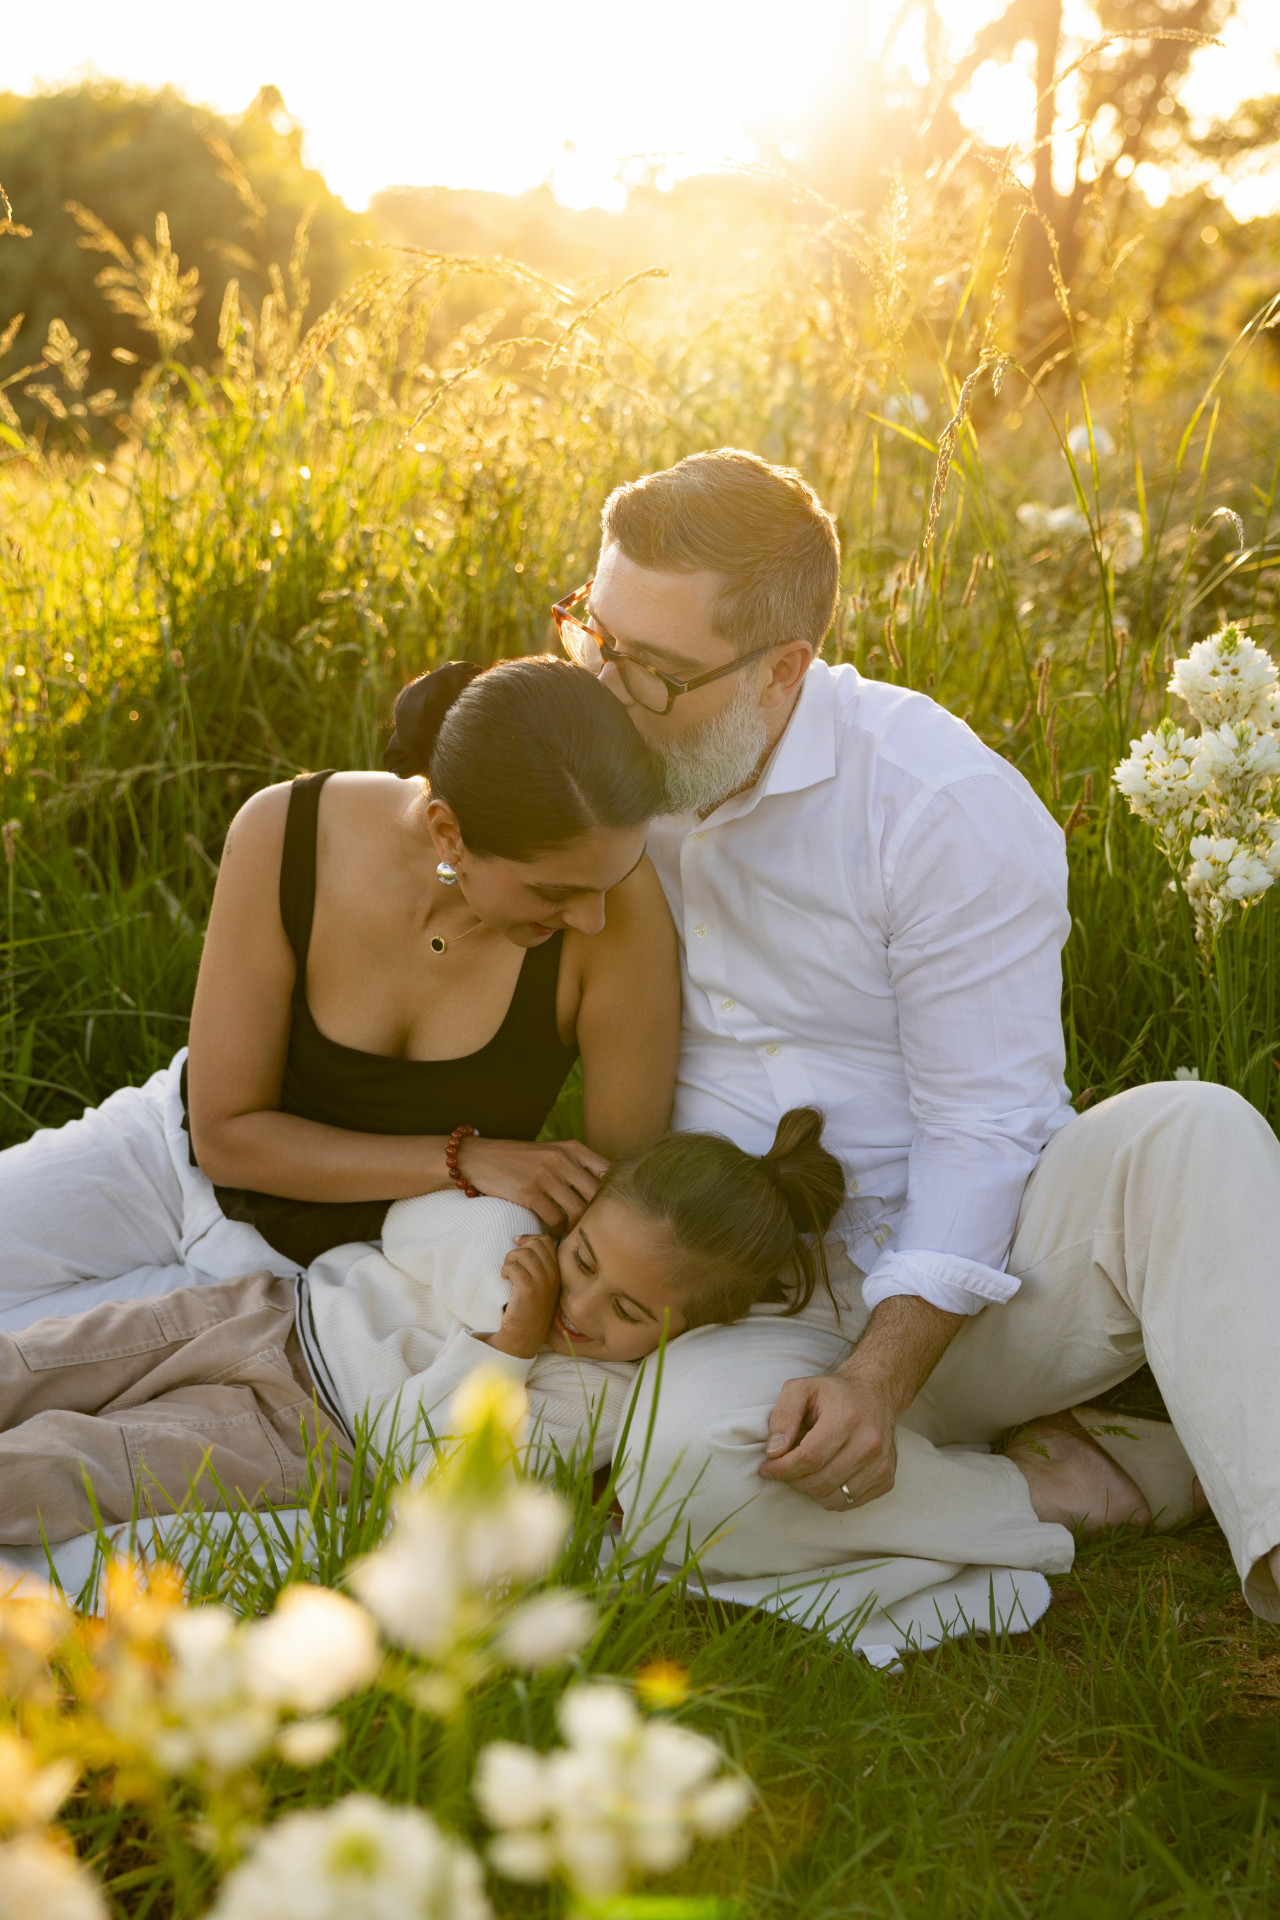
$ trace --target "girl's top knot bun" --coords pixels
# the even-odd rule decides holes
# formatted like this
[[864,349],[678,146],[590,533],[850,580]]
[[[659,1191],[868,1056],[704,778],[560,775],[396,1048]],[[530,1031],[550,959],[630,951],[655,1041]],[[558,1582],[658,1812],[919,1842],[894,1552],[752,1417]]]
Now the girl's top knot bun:
[[383,755],[383,763],[387,770],[402,778],[428,774],[432,754],[444,719],[450,708],[470,683],[483,669],[474,662],[451,661],[411,682],[398,696],[394,708],[394,731]]
[[778,1126],[773,1144],[758,1163],[782,1199],[797,1231],[820,1237],[827,1233],[846,1196],[844,1171],[839,1160],[822,1145],[823,1115],[814,1108],[795,1108],[784,1114]]

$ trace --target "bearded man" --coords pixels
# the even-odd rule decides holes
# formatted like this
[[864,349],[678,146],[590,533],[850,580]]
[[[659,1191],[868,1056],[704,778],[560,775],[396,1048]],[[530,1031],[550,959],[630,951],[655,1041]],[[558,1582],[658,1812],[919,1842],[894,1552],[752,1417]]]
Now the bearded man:
[[[1274,1385],[1280,1353],[1280,1144],[1257,1112],[1223,1087],[1170,1082],[1133,1089],[1076,1116],[1064,1080],[1060,954],[1069,926],[1064,836],[1020,775],[931,699],[820,660],[840,586],[836,526],[799,475],[747,453],[721,449],[621,487],[607,500],[596,576],[555,610],[565,648],[609,685],[664,762],[669,811],[648,842],[681,939],[685,1014],[673,1126],[718,1131],[762,1153],[786,1108],[818,1106],[851,1195],[827,1257],[833,1286],[795,1317],[765,1306],[735,1325],[686,1333],[638,1386],[631,1434],[647,1449],[622,1494],[631,1520],[658,1540],[676,1503],[706,1572],[721,1577],[797,1572],[882,1554],[1060,1572],[1072,1564],[1072,1527],[1179,1522],[1207,1498],[1227,1536],[1250,1606],[1280,1620],[1280,1429]],[[1160,1386],[1174,1426],[1101,1420],[1085,1405],[1146,1361]]]

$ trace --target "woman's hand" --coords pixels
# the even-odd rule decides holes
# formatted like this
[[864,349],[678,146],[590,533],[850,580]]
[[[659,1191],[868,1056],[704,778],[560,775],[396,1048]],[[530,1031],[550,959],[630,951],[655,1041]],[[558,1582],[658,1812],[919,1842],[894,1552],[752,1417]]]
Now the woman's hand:
[[579,1141],[533,1143],[468,1136],[461,1141],[458,1156],[459,1171],[482,1194],[515,1202],[535,1213],[550,1230],[561,1232],[574,1225],[594,1197],[599,1182],[610,1162]]
[[545,1343],[560,1294],[560,1279],[556,1247],[549,1235],[527,1235],[519,1237],[502,1265],[502,1275],[513,1287],[512,1299],[504,1310],[501,1330],[484,1337],[490,1346],[519,1358],[532,1359]]

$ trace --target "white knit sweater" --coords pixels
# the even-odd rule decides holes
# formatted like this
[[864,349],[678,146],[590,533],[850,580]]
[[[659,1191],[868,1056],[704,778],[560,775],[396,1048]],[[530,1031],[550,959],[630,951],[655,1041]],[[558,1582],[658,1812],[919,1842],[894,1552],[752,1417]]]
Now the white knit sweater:
[[[599,1409],[591,1451],[593,1467],[610,1460],[621,1408],[635,1372],[634,1364],[565,1358],[544,1347],[532,1361],[504,1354],[474,1336],[498,1330],[511,1289],[499,1270],[517,1235],[544,1230],[535,1215],[518,1205],[494,1198],[471,1199],[455,1189],[396,1202],[387,1213],[380,1250],[366,1242],[333,1248],[309,1267],[304,1287],[322,1365],[348,1428],[367,1416],[374,1446],[386,1451],[395,1436],[407,1441],[422,1414],[436,1435],[447,1433],[447,1404],[459,1384],[479,1366],[496,1367],[526,1385],[530,1403],[529,1441],[541,1466],[557,1451],[566,1458],[582,1450]],[[299,1317],[304,1350],[311,1346],[304,1305]]]

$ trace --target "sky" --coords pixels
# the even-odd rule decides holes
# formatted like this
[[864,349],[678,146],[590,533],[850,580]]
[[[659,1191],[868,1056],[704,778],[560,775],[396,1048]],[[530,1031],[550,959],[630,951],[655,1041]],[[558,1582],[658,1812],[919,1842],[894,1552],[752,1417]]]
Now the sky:
[[[547,180],[565,204],[617,207],[625,197],[625,180],[654,167],[676,176],[758,156],[761,140],[782,137],[820,107],[832,75],[846,68],[865,18],[873,37],[899,9],[889,0],[646,0],[641,8],[611,0],[408,0],[266,0],[230,14],[164,0],[60,0],[56,10],[10,8],[0,43],[0,88],[21,92],[94,72],[152,86],[171,83],[189,97],[229,114],[241,111],[264,82],[278,86],[293,117],[306,129],[306,156],[353,208],[362,208],[376,189],[393,184],[440,185],[518,192]],[[1223,49],[1198,52],[1188,99],[1201,114],[1220,112],[1245,95],[1280,87],[1277,0],[1244,0]],[[987,69],[964,102],[969,123],[1003,142],[1025,130],[1035,95],[1028,73]],[[1000,0],[939,0],[948,32],[957,43],[1000,9]],[[1280,178],[1265,174],[1232,188],[1228,201],[1241,217],[1280,206]],[[1158,200],[1163,186],[1154,176],[1144,183]]]

